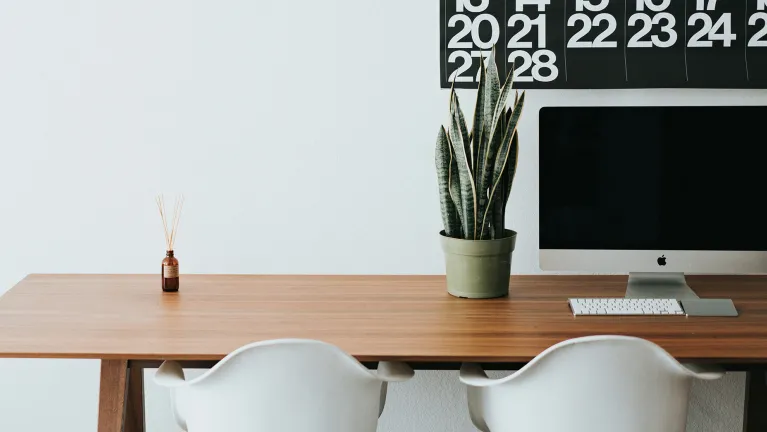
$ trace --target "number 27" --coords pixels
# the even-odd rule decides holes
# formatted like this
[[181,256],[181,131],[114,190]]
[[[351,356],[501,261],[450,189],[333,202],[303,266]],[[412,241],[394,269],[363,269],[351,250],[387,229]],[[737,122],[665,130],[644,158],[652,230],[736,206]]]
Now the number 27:
[[456,63],[459,59],[463,60],[462,64],[456,68],[456,70],[452,73],[448,79],[449,82],[479,82],[480,74],[481,71],[478,67],[477,71],[476,80],[469,76],[464,76],[463,74],[470,69],[473,63],[473,57],[483,57],[486,67],[492,56],[492,51],[453,51],[448,59],[448,63]]

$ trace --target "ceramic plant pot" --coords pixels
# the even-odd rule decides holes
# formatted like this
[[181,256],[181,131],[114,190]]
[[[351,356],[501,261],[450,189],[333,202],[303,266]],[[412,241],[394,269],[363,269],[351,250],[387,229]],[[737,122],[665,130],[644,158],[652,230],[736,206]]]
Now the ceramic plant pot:
[[493,240],[469,240],[446,237],[444,231],[440,232],[442,246],[445,256],[447,284],[448,291],[452,296],[476,299],[502,297],[508,295],[512,253],[514,249],[517,233],[510,230],[505,230],[506,237]]

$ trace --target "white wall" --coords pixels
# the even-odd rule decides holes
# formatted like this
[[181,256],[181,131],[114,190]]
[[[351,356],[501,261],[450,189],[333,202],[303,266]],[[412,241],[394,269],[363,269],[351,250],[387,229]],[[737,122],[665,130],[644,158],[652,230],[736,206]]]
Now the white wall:
[[[185,273],[442,273],[444,269],[437,238],[440,222],[432,149],[438,126],[447,113],[447,92],[438,88],[437,0],[151,1],[0,1],[0,293],[31,272],[155,272],[164,252],[160,226],[153,200],[155,193],[185,191],[187,200],[176,249]],[[0,431],[95,431],[98,372],[97,361],[1,360],[0,365]],[[521,128],[521,158],[509,222],[520,234],[514,261],[514,273],[537,273],[537,111],[540,106],[570,104],[765,104],[767,91],[540,91],[530,92]],[[455,372],[421,372],[413,382],[393,387],[381,431],[471,431]],[[695,387],[691,416],[691,432],[733,432],[741,429],[743,374],[733,374],[725,380]],[[149,431],[172,430],[166,395],[149,385]],[[460,93],[469,108],[472,92]]]

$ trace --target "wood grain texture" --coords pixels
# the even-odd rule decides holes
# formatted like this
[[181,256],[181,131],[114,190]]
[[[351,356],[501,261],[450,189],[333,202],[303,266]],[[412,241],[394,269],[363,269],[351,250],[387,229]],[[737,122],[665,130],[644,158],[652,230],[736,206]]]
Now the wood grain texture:
[[255,341],[289,337],[318,339],[333,343],[363,361],[390,360],[433,362],[527,362],[551,345],[570,338],[598,334],[618,334],[638,336],[656,342],[681,360],[751,363],[767,362],[767,276],[690,276],[688,282],[702,298],[731,297],[740,313],[738,318],[684,317],[572,317],[566,302],[567,297],[622,297],[626,284],[626,276],[512,276],[510,298],[487,300],[458,299],[446,294],[444,276],[265,276],[183,275],[179,293],[162,293],[156,275],[30,275],[0,299],[0,357],[93,358],[144,360],[172,359],[185,360],[218,360],[237,347]]
[[101,364],[101,370],[99,400],[98,421],[98,432],[123,432],[123,423],[125,415],[125,405],[127,386],[127,361],[121,360],[104,360]]

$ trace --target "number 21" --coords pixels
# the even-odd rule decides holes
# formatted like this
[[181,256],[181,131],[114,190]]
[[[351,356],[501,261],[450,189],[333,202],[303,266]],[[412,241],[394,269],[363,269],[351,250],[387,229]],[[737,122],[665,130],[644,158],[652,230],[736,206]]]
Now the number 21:
[[523,26],[518,32],[509,39],[508,48],[533,48],[533,42],[525,42],[519,41],[531,31],[533,25],[538,26],[538,48],[546,48],[546,28],[545,15],[541,14],[540,13],[536,19],[531,19],[527,16],[522,14],[513,14],[508,21],[508,27],[514,27],[517,22],[521,22]]

